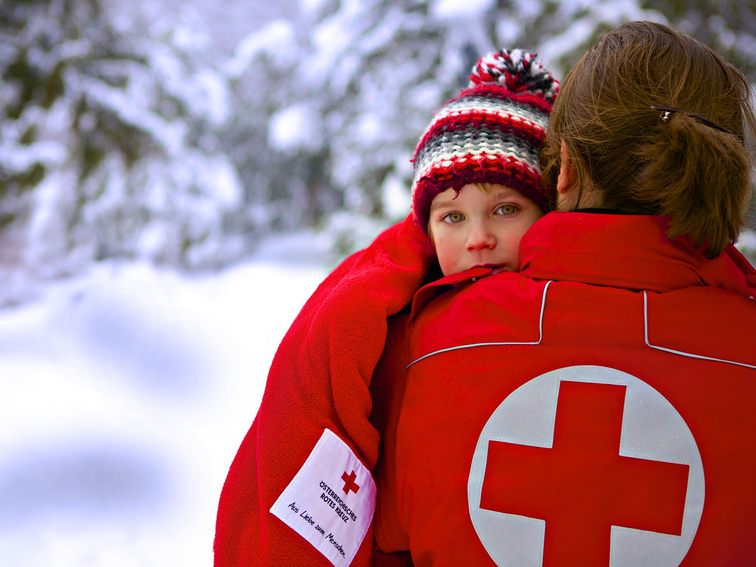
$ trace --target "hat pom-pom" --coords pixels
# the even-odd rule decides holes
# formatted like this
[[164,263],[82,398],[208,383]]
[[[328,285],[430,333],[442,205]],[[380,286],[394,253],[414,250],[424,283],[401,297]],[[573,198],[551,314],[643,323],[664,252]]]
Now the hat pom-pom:
[[514,93],[529,94],[542,97],[552,105],[559,90],[559,83],[543,65],[536,53],[529,52],[519,49],[507,50],[503,49],[497,52],[481,57],[473,68],[469,85],[471,87],[485,83],[498,83]]

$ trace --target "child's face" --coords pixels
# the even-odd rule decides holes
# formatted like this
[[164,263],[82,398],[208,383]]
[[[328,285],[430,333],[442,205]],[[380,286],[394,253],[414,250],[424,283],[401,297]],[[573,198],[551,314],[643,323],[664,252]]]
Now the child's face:
[[514,271],[519,268],[519,245],[521,238],[531,225],[544,214],[534,202],[517,191],[503,185],[489,184],[483,189],[476,184],[464,185],[458,196],[453,189],[447,189],[433,199],[430,209],[429,234],[433,243],[443,275],[454,274],[476,266],[494,266]]

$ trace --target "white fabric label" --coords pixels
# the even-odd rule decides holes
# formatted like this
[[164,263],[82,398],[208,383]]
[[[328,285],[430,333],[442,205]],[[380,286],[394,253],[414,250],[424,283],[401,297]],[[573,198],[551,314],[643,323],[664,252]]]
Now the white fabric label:
[[323,433],[302,467],[276,501],[270,511],[310,543],[337,567],[347,566],[351,563],[365,536],[374,514],[376,498],[375,483],[370,472],[360,461],[345,442],[328,429]]

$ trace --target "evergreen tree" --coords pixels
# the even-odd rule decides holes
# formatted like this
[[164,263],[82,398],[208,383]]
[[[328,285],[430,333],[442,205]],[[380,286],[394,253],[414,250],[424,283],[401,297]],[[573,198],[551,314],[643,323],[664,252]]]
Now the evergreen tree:
[[2,73],[2,125],[0,163],[0,238],[3,242],[5,270],[20,266],[40,277],[77,269],[91,260],[114,257],[143,257],[180,265],[204,265],[219,259],[224,215],[237,207],[239,189],[234,171],[221,151],[213,130],[227,118],[226,87],[222,77],[203,54],[202,39],[183,23],[161,30],[138,18],[128,21],[104,9],[99,0],[4,0],[0,18],[0,69]]
[[301,2],[299,20],[274,22],[244,39],[231,59],[223,62],[201,31],[201,23],[185,19],[184,12],[147,15],[132,6],[93,0],[0,0],[0,263],[2,272],[49,276],[79,269],[94,260],[115,257],[142,258],[187,267],[222,265],[246,254],[264,232],[325,225],[345,237],[346,249],[363,244],[382,225],[399,218],[407,210],[414,147],[435,111],[464,85],[476,57],[494,49],[520,47],[535,51],[560,78],[600,33],[629,19],[649,19],[671,23],[725,53],[752,78],[756,64],[753,8],[744,0],[722,5],[713,1],[631,0],[627,2],[570,2],[563,0],[309,0]]
[[398,183],[408,192],[411,174],[409,159],[415,144],[436,109],[465,84],[471,66],[480,54],[502,47],[520,47],[536,51],[557,76],[563,77],[582,52],[603,32],[628,20],[647,19],[674,24],[728,54],[728,47],[737,58],[750,60],[741,64],[746,71],[753,66],[753,36],[747,23],[754,17],[742,1],[720,10],[715,3],[635,2],[569,2],[561,0],[505,0],[463,3],[446,0],[373,0],[368,2],[353,0],[307,1],[301,26],[306,33],[288,83],[279,84],[276,105],[308,106],[309,129],[319,133],[315,143],[297,149],[323,160],[325,175],[330,175],[330,190],[341,196],[342,209],[363,215],[386,216],[385,189]]

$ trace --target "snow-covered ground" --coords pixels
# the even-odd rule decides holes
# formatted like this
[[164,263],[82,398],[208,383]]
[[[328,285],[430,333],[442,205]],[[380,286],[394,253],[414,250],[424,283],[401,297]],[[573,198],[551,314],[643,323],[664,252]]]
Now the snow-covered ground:
[[82,277],[50,286],[37,302],[0,313],[0,565],[19,567],[126,567],[206,567],[212,563],[212,542],[217,501],[227,468],[257,409],[274,351],[298,310],[331,266],[328,243],[309,233],[268,241],[250,261],[217,274],[187,277],[139,263],[101,264]]

